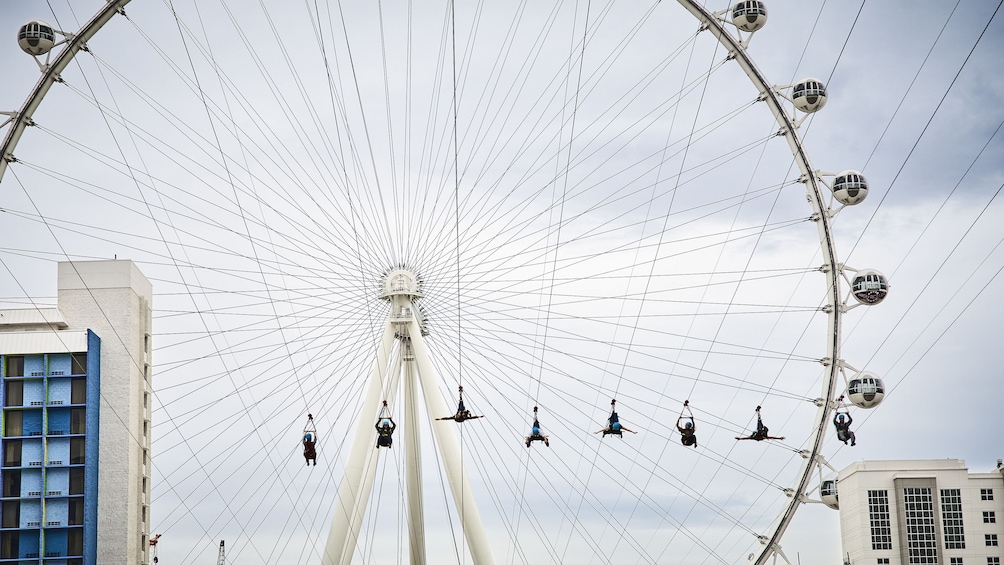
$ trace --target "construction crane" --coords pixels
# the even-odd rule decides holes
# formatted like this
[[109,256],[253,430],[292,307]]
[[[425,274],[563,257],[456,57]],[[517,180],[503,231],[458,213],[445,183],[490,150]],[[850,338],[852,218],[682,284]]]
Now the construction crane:
[[220,542],[218,558],[217,565],[225,565],[225,543],[223,539]]

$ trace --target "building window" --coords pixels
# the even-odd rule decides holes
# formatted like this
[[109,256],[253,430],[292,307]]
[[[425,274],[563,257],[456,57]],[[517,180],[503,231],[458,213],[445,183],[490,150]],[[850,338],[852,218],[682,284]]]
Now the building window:
[[987,565],[1001,565],[1000,562],[1000,557],[996,556],[988,556],[987,559]]
[[76,375],[83,375],[87,373],[87,353],[75,353],[71,355],[71,374]]
[[83,525],[84,521],[84,503],[83,498],[70,498],[68,502],[68,525]]
[[5,381],[5,389],[4,406],[23,406],[23,381]]
[[986,546],[998,546],[998,538],[997,534],[985,534],[985,538]]
[[990,488],[981,488],[981,500],[986,501],[990,501],[994,500],[993,495],[993,490]]
[[71,468],[69,472],[69,495],[79,495],[84,494],[84,468]]
[[15,500],[13,501],[3,501],[2,506],[2,528],[20,528],[20,518],[19,514],[20,508],[20,501]]
[[996,523],[995,511],[983,511],[983,523]]
[[85,424],[86,408],[70,408],[70,434],[84,434],[86,428]]
[[2,472],[3,476],[3,488],[2,497],[20,497],[21,487],[21,470],[5,470]]
[[22,444],[21,440],[5,440],[3,443],[3,449],[4,453],[3,464],[4,467],[20,467],[22,462]]
[[938,548],[936,533],[936,527],[932,489],[928,487],[907,487],[903,489],[904,495],[904,504],[907,532],[907,551],[909,564],[936,564]]
[[943,527],[944,539],[946,549],[965,549],[961,493],[960,489],[941,489],[941,503]]
[[83,556],[83,529],[79,528],[69,529],[67,533],[67,555],[72,556]]
[[4,435],[7,437],[15,437],[23,435],[23,413],[19,410],[11,410],[6,412],[4,420]]
[[84,438],[70,438],[70,464],[72,465],[85,463],[85,442]]
[[70,400],[71,404],[86,404],[86,378],[75,378],[71,380],[71,396]]
[[6,368],[5,377],[20,377],[24,376],[24,356],[6,356],[5,360]]
[[0,558],[10,558],[15,559],[19,557],[19,543],[20,532],[15,530],[16,531],[5,531],[0,534]]
[[890,559],[888,558],[877,558],[877,565],[889,565],[890,563]]
[[963,565],[963,558],[959,557],[950,557],[950,565]]
[[888,491],[884,490],[869,490],[867,494],[872,545],[872,550],[887,550],[892,549],[892,540],[889,509]]

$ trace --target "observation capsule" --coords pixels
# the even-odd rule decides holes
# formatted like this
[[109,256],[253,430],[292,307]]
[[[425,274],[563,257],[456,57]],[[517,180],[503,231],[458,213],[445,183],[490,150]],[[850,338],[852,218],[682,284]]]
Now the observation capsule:
[[792,99],[795,106],[798,110],[807,113],[812,113],[822,109],[826,102],[827,98],[826,88],[823,82],[815,78],[806,78],[796,83],[792,88]]
[[839,510],[837,483],[837,479],[833,478],[828,478],[821,482],[819,490],[821,499],[824,504],[832,509]]
[[860,172],[853,170],[847,170],[837,174],[834,180],[832,190],[835,197],[839,202],[845,205],[854,205],[860,203],[866,198],[868,191],[868,185],[866,179]]
[[749,32],[753,32],[757,31],[765,26],[767,19],[767,12],[765,3],[758,0],[745,0],[736,3],[732,9],[732,21],[736,27],[743,31]]
[[889,289],[889,285],[885,275],[878,271],[869,269],[857,272],[852,280],[851,287],[851,291],[856,300],[860,303],[866,305],[874,305],[883,301],[887,296]]
[[52,27],[43,21],[37,20],[32,20],[21,26],[18,33],[18,43],[21,49],[30,55],[35,56],[43,55],[49,52],[55,43],[55,34]]
[[882,380],[875,374],[870,372],[862,371],[854,376],[848,385],[847,396],[851,403],[860,408],[869,409],[879,405],[882,401],[884,397],[885,386]]

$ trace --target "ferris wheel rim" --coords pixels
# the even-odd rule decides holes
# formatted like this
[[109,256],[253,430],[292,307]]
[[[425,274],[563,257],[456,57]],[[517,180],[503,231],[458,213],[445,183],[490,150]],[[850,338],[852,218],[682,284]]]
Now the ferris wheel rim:
[[[756,85],[766,87],[767,101],[784,116],[785,120],[774,114],[780,125],[788,128],[789,141],[793,138],[799,149],[792,152],[803,171],[815,197],[812,201],[813,209],[819,216],[818,222],[821,234],[825,232],[827,239],[820,238],[828,263],[827,277],[831,282],[827,298],[831,312],[829,324],[832,338],[828,343],[829,360],[839,360],[839,335],[841,311],[839,301],[839,277],[829,218],[824,205],[823,194],[799,139],[795,125],[783,110],[780,100],[757,70],[755,77],[744,67],[747,75]],[[130,0],[118,0],[103,7],[99,13],[78,32],[72,41],[79,45],[75,50],[65,49],[45,73],[23,106],[18,119],[6,136],[0,155],[6,157],[0,161],[0,179],[8,162],[7,155],[11,156],[23,131],[30,123],[31,112],[38,106],[53,83],[58,81],[58,73],[67,65],[82,45],[127,4]],[[831,361],[828,384],[824,386],[827,401],[821,406],[811,453],[802,465],[801,477],[796,493],[804,492],[821,446],[830,409],[830,402],[839,372],[838,362]],[[757,560],[757,564],[763,563],[772,551],[779,549],[777,543],[793,516],[795,508],[802,503],[797,494],[785,511],[785,515],[766,543],[766,548]],[[715,26],[721,26],[720,22],[691,0],[678,0],[689,10],[699,10]],[[738,48],[738,44],[722,27],[723,33],[715,36],[724,45]],[[742,47],[737,53],[737,59],[746,60],[755,69],[753,59],[749,59]]]
[[61,81],[60,73],[67,67],[79,51],[85,50],[87,41],[117,14],[124,14],[124,7],[132,0],[111,0],[97,11],[94,16],[66,41],[66,45],[51,63],[46,64],[41,70],[42,74],[20,108],[12,118],[11,126],[0,145],[0,182],[4,177],[8,164],[16,159],[13,153],[26,128],[33,125],[32,118],[34,112],[40,105],[53,84]]
[[831,410],[840,371],[840,353],[842,308],[840,301],[840,267],[836,254],[833,231],[830,220],[829,208],[826,204],[817,174],[811,164],[798,132],[798,125],[786,110],[775,88],[770,84],[749,55],[745,46],[725,28],[721,19],[715,17],[695,0],[677,0],[680,4],[700,21],[730,53],[768,104],[788,143],[803,179],[810,189],[808,200],[813,210],[825,263],[822,268],[827,280],[827,323],[828,327],[827,356],[823,361],[828,368],[829,378],[824,381],[815,424],[811,450],[802,454],[803,460],[790,500],[771,533],[761,538],[763,549],[755,559],[749,560],[757,565],[764,565],[771,556],[782,555],[780,539],[793,519],[796,511],[804,502],[803,498],[813,473],[820,465],[819,460]]

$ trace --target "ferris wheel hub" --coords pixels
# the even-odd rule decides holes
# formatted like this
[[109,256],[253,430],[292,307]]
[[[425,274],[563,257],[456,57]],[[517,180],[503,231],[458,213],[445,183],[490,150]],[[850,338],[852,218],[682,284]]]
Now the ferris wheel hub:
[[384,276],[382,285],[383,291],[379,296],[380,299],[391,300],[395,297],[401,297],[407,300],[414,300],[422,297],[421,290],[421,279],[418,274],[408,269],[402,268],[395,268],[388,271]]

